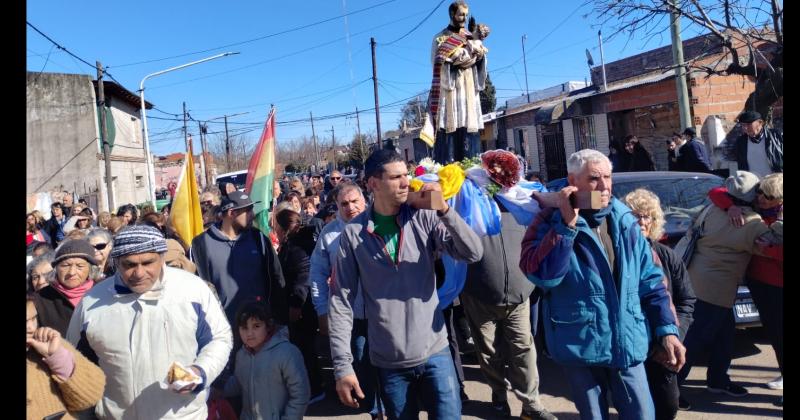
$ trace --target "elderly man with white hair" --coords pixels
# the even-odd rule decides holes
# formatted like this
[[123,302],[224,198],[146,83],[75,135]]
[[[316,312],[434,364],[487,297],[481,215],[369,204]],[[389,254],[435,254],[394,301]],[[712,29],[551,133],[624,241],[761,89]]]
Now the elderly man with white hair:
[[[544,290],[543,309],[547,347],[554,360],[562,365],[572,388],[574,401],[583,419],[608,418],[608,392],[622,419],[655,419],[655,414],[643,363],[652,344],[661,363],[671,371],[678,371],[685,362],[685,350],[679,340],[675,314],[666,290],[660,262],[655,260],[631,210],[612,196],[612,165],[606,156],[596,150],[584,149],[571,155],[567,163],[569,185],[558,193],[558,207],[541,210],[523,238],[520,267],[529,279]],[[599,191],[601,198],[601,208],[597,210],[574,208],[570,196],[578,191]]]
[[[208,384],[216,378],[226,364],[232,347],[231,329],[219,302],[201,279],[183,270],[166,266],[164,258],[167,248],[164,236],[154,227],[143,225],[125,227],[115,238],[111,256],[117,265],[116,274],[86,294],[72,316],[67,335],[68,340],[91,360],[97,360],[107,379],[103,398],[96,408],[98,418],[155,419],[207,419]],[[175,361],[183,365],[203,380],[176,390],[162,388]]]

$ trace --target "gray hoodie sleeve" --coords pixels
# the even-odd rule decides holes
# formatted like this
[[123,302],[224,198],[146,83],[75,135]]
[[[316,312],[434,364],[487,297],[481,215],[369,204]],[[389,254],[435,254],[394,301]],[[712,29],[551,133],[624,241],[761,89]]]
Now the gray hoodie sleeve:
[[354,373],[352,366],[353,358],[351,351],[351,336],[353,325],[353,309],[356,293],[352,293],[359,283],[359,270],[351,244],[349,227],[354,227],[358,225],[352,225],[345,228],[340,237],[337,259],[331,274],[330,297],[328,311],[330,344],[335,380]]
[[302,355],[297,347],[293,346],[286,346],[289,350],[285,352],[284,362],[282,369],[289,397],[284,409],[282,419],[291,420],[299,420],[303,418],[310,398],[310,386]]
[[470,263],[480,261],[483,255],[483,247],[479,237],[477,235],[451,207],[445,215],[438,217],[439,220],[434,224],[434,229],[431,234],[433,237],[437,251],[443,251],[455,259]]

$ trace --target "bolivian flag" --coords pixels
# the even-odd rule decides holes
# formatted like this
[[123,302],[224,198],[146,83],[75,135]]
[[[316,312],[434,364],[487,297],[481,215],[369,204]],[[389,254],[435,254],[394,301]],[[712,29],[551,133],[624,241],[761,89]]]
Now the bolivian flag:
[[270,233],[269,220],[269,211],[272,200],[275,160],[275,107],[270,110],[263,132],[248,166],[248,170],[245,191],[254,203],[254,211],[255,215],[254,226],[266,235]]
[[191,143],[189,139],[189,149],[184,160],[184,163],[178,183],[170,212],[170,220],[173,227],[181,238],[186,244],[191,244],[193,239],[197,236],[203,233],[203,222],[196,177],[195,175]]

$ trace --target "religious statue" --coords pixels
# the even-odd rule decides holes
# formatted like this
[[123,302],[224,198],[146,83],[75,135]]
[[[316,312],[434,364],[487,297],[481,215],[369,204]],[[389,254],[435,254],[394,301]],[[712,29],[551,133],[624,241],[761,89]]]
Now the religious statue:
[[429,96],[428,111],[420,138],[433,147],[435,160],[441,163],[446,163],[477,155],[480,151],[480,143],[478,131],[484,127],[479,93],[484,90],[486,79],[486,56],[488,49],[483,45],[483,41],[489,34],[490,28],[483,24],[476,24],[474,17],[469,20],[469,28],[465,28],[469,11],[468,5],[462,1],[456,1],[449,6],[450,25],[434,37],[432,47],[433,76],[432,85]]

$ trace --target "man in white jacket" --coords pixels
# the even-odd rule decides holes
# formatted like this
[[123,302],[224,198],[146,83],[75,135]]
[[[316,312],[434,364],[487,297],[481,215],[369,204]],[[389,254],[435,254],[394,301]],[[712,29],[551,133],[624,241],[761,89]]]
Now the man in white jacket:
[[[207,419],[207,386],[217,377],[227,362],[232,346],[231,329],[219,303],[201,279],[185,271],[165,266],[164,257],[167,248],[165,238],[154,227],[138,225],[126,227],[115,237],[112,255],[117,265],[117,273],[91,290],[81,301],[71,319],[67,337],[84,355],[97,362],[106,375],[107,381],[103,398],[96,408],[98,418],[153,419]],[[174,361],[191,368],[203,381],[198,385],[190,385],[178,391],[161,388]]]

